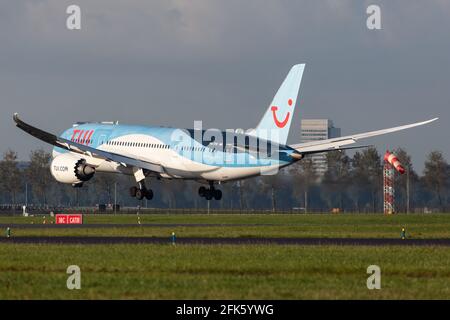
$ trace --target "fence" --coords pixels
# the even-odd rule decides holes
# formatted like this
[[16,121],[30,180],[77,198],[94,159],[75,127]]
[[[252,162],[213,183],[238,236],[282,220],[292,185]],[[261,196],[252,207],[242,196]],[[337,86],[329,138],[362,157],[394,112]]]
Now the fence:
[[[98,214],[187,214],[306,214],[326,214],[330,213],[337,214],[355,213],[366,214],[380,214],[383,212],[374,212],[370,209],[357,211],[343,211],[321,208],[308,208],[307,212],[302,208],[279,208],[275,210],[269,209],[226,209],[212,208],[208,210],[207,208],[155,208],[129,207],[116,208],[119,210],[114,210],[110,207],[100,209],[97,207],[72,207],[50,206],[28,206],[25,211],[31,215],[49,215],[52,211],[54,214],[61,213],[69,213]],[[21,205],[0,205],[0,215],[20,215],[24,212]],[[445,213],[450,211],[450,210],[442,210],[434,208],[416,208],[410,212],[419,213]]]

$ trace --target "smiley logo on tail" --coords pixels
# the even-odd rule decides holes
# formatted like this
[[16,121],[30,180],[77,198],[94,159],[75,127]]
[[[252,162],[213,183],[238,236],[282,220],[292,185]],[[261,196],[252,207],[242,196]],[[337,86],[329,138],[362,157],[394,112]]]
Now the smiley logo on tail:
[[[290,113],[291,112],[287,112],[285,119],[283,121],[279,121],[277,117],[276,112],[278,109],[278,107],[276,106],[272,106],[271,109],[273,116],[274,121],[277,127],[282,128],[284,128],[288,122],[289,121]],[[288,105],[291,106],[293,102],[292,99],[289,99],[288,101]]]

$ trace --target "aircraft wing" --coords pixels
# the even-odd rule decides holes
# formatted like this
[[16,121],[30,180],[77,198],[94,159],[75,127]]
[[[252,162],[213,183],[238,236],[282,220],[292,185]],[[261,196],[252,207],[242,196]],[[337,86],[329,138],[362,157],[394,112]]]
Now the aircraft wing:
[[434,118],[429,120],[401,126],[379,130],[362,133],[335,138],[290,145],[291,148],[295,149],[298,153],[303,154],[308,154],[331,151],[336,150],[341,150],[353,148],[359,148],[357,147],[344,147],[344,146],[355,143],[359,140],[367,138],[385,134],[403,130],[427,124],[433,122],[439,118]]
[[165,172],[164,168],[160,165],[144,159],[138,159],[119,154],[101,150],[65,139],[32,126],[26,123],[20,119],[17,113],[14,113],[13,119],[16,124],[16,126],[29,134],[41,140],[57,147],[59,147],[69,151],[85,155],[110,161],[116,162],[126,167],[130,166],[149,170],[154,172],[163,173]]

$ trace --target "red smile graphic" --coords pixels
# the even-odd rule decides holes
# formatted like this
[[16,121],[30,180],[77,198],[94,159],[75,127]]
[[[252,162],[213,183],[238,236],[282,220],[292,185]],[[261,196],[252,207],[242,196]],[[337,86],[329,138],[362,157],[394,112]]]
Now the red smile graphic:
[[287,114],[284,120],[280,122],[277,118],[276,113],[276,112],[278,109],[278,107],[276,106],[272,106],[271,108],[273,115],[274,121],[277,127],[282,128],[287,124],[290,115],[289,111]]
[[[290,113],[290,112],[287,113],[285,118],[283,121],[279,121],[276,115],[276,110],[277,112],[278,108],[277,106],[273,106],[272,105],[271,110],[273,114],[274,121],[277,127],[281,128],[285,127],[289,119]],[[288,105],[291,106],[292,104],[292,99],[289,99],[288,101]]]

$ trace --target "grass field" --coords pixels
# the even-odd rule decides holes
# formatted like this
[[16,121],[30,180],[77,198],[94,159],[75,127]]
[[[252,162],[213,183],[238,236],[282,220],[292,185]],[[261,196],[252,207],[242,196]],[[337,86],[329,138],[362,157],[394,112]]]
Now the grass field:
[[[173,231],[180,237],[190,237],[194,236],[205,237],[320,237],[333,238],[337,237],[378,238],[399,238],[402,227],[406,228],[408,238],[450,238],[450,215],[441,214],[425,215],[403,215],[385,216],[378,214],[333,215],[329,214],[289,215],[249,214],[245,215],[140,215],[141,224],[163,224],[167,227],[146,227],[137,225],[137,215],[84,215],[85,224],[109,224],[114,223],[129,224],[129,227],[77,228],[52,228],[51,222],[54,218],[46,217],[46,223],[49,228],[12,229],[12,233],[16,236],[136,236],[162,237],[169,236]],[[0,224],[16,223],[43,224],[43,217],[0,217]],[[173,224],[195,224],[195,226],[173,226]]]
[[[450,249],[446,247],[403,247],[397,246],[381,247],[359,246],[203,245],[55,245],[0,244],[0,299],[256,299],[450,299]],[[168,236],[174,230],[178,236],[257,236],[388,237],[399,237],[401,227],[405,225],[411,237],[437,238],[450,236],[450,215],[400,215],[387,217],[380,215],[195,215],[141,216],[141,223],[259,224],[255,226],[212,226],[147,228],[136,226],[136,216],[85,216],[86,223],[131,223],[130,227],[121,228],[33,229],[14,229],[13,235],[125,235]],[[66,289],[67,267],[74,264],[81,268],[81,290]],[[367,290],[367,267],[374,264],[381,267],[381,290]],[[0,224],[13,223],[42,223],[42,217],[26,218],[1,217]]]

